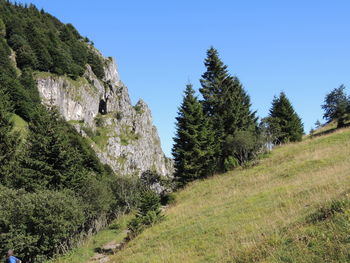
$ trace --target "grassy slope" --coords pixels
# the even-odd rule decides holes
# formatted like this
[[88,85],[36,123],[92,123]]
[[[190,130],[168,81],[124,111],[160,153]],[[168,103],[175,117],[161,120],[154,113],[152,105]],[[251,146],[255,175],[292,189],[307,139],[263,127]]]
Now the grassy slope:
[[13,125],[13,130],[17,132],[19,132],[21,139],[23,139],[27,137],[28,133],[28,123],[25,121],[19,116],[15,114],[12,114],[11,118],[11,122],[12,120],[14,127]]
[[330,200],[349,200],[350,180],[350,130],[347,129],[328,135],[306,140],[300,143],[287,145],[275,149],[269,157],[262,160],[260,164],[252,168],[239,170],[198,182],[195,182],[177,194],[177,204],[167,210],[165,221],[145,231],[111,259],[115,262],[260,262],[350,262],[350,203],[343,205],[341,209],[334,209],[329,204]]
[[101,247],[106,244],[113,241],[117,243],[122,242],[126,236],[125,229],[127,229],[127,224],[134,215],[130,214],[128,215],[124,215],[112,222],[111,226],[118,225],[117,229],[108,228],[100,231],[96,234],[87,239],[75,249],[74,249],[65,255],[56,258],[47,262],[48,263],[80,263],[87,262],[93,257],[95,253],[95,249]]

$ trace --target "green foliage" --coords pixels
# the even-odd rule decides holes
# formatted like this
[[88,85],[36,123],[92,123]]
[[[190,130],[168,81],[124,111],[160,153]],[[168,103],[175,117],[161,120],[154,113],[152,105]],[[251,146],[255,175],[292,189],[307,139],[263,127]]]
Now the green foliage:
[[27,193],[22,190],[18,191],[0,187],[0,251],[3,256],[8,248],[14,248],[21,259],[26,262],[40,262],[65,248],[70,246],[73,239],[79,232],[79,230],[84,221],[84,216],[79,202],[71,193],[67,192],[43,191],[32,193]]
[[123,113],[118,111],[118,112],[115,113],[114,116],[119,122],[123,117]]
[[10,46],[16,53],[17,65],[22,69],[29,67],[34,70],[45,71],[49,71],[61,75],[65,74],[75,79],[83,74],[87,63],[91,65],[92,69],[97,76],[102,79],[104,75],[102,58],[94,52],[87,42],[77,31],[71,24],[63,24],[54,17],[43,11],[39,11],[34,5],[26,6],[19,4],[14,5],[9,2],[3,1],[0,6],[0,37],[6,37]]
[[128,234],[127,241],[132,239],[142,232],[145,228],[153,225],[160,222],[164,217],[161,213],[160,206],[160,198],[157,194],[150,190],[145,190],[147,191],[143,191],[140,197],[140,203],[138,207],[136,217],[132,219],[128,225],[129,232]]
[[149,170],[145,170],[141,175],[140,179],[141,181],[145,186],[150,188],[151,186],[155,184],[160,183],[161,179],[161,176],[155,171]]
[[87,61],[90,65],[93,71],[98,78],[102,79],[104,76],[104,69],[103,64],[99,55],[93,50],[89,50],[88,52]]
[[[140,202],[139,198],[144,186],[138,178],[116,177],[109,165],[102,165],[87,140],[78,134],[74,128],[62,119],[54,108],[47,108],[42,105],[33,75],[33,70],[47,71],[75,79],[82,75],[88,62],[97,76],[103,78],[103,65],[101,57],[79,34],[71,24],[64,25],[52,16],[42,11],[38,11],[33,5],[25,6],[0,0],[0,251],[3,255],[7,249],[14,248],[23,262],[42,262],[58,253],[65,252],[76,245],[77,241],[86,232],[91,233],[104,226],[113,218],[136,207]],[[94,137],[105,139],[106,133]],[[15,51],[14,57],[10,47]],[[103,131],[102,127],[98,127],[99,131]],[[16,63],[11,60],[16,58]]]
[[175,193],[168,193],[161,195],[161,204],[164,205],[172,205],[176,203],[176,197]]
[[349,120],[350,112],[350,98],[348,98],[344,90],[346,86],[342,85],[339,87],[334,89],[329,93],[327,94],[325,98],[324,103],[326,103],[321,106],[325,112],[323,118],[327,120],[327,122],[336,121],[337,121],[337,128],[340,128],[344,126],[346,121]]
[[263,122],[267,131],[270,135],[273,144],[279,144],[289,142],[301,141],[304,130],[303,129],[303,125],[300,118],[294,110],[292,105],[286,96],[284,92],[281,92],[279,97],[275,97],[272,102],[272,104],[268,118],[263,119]]
[[259,138],[254,132],[250,131],[241,130],[236,132],[232,135],[227,135],[224,146],[231,148],[225,152],[231,152],[234,156],[229,156],[225,160],[226,164],[225,167],[227,170],[228,166],[227,165],[232,166],[233,169],[236,165],[236,161],[240,165],[242,165],[248,161],[254,159],[259,151],[261,147],[261,142],[260,144]]
[[215,164],[214,153],[214,135],[210,126],[209,119],[203,114],[202,106],[194,95],[194,91],[190,83],[186,88],[184,98],[178,112],[176,127],[176,136],[174,139],[175,143],[172,149],[172,153],[174,157],[175,167],[175,176],[178,181],[183,184],[198,178],[212,175]]
[[102,127],[104,124],[104,120],[101,114],[98,114],[95,118],[95,122],[97,127]]
[[111,208],[115,201],[113,197],[112,189],[106,185],[110,182],[105,178],[97,178],[93,175],[86,178],[82,181],[79,189],[76,189],[77,195],[81,199],[83,204],[82,207],[84,212],[85,218],[85,224],[88,228],[94,226],[94,222],[108,218],[109,214],[114,212]]
[[11,177],[12,173],[12,167],[15,160],[16,149],[19,142],[18,136],[19,136],[17,132],[12,133],[13,125],[9,111],[10,110],[6,94],[0,89],[0,183],[7,181]]
[[138,105],[136,105],[133,107],[137,114],[142,114],[143,113],[142,106],[137,104]]
[[225,171],[229,171],[234,169],[235,168],[239,166],[239,162],[238,161],[235,157],[231,156],[228,156],[224,161],[224,167]]
[[257,128],[257,120],[254,113],[250,109],[251,105],[250,98],[237,77],[232,77],[228,72],[227,67],[220,59],[217,50],[212,47],[207,51],[207,57],[204,63],[206,67],[206,71],[202,76],[200,81],[202,87],[200,91],[203,96],[203,102],[202,100],[203,109],[206,114],[211,120],[215,134],[216,150],[215,155],[217,162],[216,170],[223,170],[224,160],[231,156],[235,156],[236,149],[232,148],[228,143],[237,131],[241,130],[254,132]]
[[0,19],[0,37],[5,37],[6,35],[6,27],[2,19]]
[[142,191],[144,191],[144,185],[141,181],[137,176],[115,176],[111,178],[109,184],[111,188],[114,198],[114,202],[112,212],[113,210],[116,214],[121,213],[130,212],[134,208],[138,207],[140,202],[140,196]]
[[7,94],[8,98],[7,98],[13,109],[13,111],[27,121],[31,119],[36,109],[36,104],[38,101],[38,95],[37,90],[33,92],[32,86],[24,87],[21,83],[29,84],[28,76],[28,72],[26,69],[20,79],[18,77],[15,69],[9,57],[11,53],[6,41],[0,38],[0,84],[1,90]]
[[16,176],[12,177],[11,185],[17,187],[24,188],[29,191],[35,191],[41,189],[55,189],[55,190],[67,188],[74,190],[80,186],[90,173],[103,173],[104,169],[97,159],[92,151],[73,129],[71,126],[58,117],[58,113],[54,111],[48,113],[42,108],[38,114],[41,115],[29,124],[29,135],[26,144],[26,150],[19,155],[20,169]]

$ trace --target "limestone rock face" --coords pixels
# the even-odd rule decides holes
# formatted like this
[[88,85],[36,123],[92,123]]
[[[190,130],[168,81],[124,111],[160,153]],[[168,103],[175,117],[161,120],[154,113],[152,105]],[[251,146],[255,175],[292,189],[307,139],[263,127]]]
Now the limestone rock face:
[[117,173],[122,175],[129,174],[135,174],[139,175],[146,170],[153,170],[164,176],[171,176],[173,171],[172,161],[165,156],[161,148],[160,141],[156,128],[153,124],[151,112],[146,103],[140,100],[134,107],[131,103],[127,87],[121,82],[115,61],[111,58],[104,59],[105,67],[105,76],[103,80],[98,80],[88,64],[83,77],[73,80],[67,77],[54,75],[49,73],[40,73],[35,74],[40,95],[44,104],[55,105],[65,119],[71,123],[83,136],[87,137],[100,160],[109,165]]

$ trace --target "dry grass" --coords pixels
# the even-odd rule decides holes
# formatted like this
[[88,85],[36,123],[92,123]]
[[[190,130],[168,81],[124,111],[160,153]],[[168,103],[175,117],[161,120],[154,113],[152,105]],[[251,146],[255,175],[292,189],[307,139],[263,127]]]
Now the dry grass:
[[275,149],[269,157],[262,160],[259,165],[246,169],[239,169],[229,173],[193,183],[177,194],[177,204],[166,211],[166,220],[159,224],[147,230],[127,245],[125,249],[113,257],[111,262],[242,262],[299,262],[282,260],[285,239],[294,233],[301,233],[306,226],[304,222],[320,206],[333,199],[337,199],[343,193],[350,189],[350,130],[344,129],[328,135],[306,140],[300,143],[286,145]]

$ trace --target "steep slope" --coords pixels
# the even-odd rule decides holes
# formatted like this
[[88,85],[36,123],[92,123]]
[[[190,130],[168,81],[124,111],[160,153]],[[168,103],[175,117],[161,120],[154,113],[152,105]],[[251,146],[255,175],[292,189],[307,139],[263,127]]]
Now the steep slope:
[[116,172],[120,174],[135,174],[139,175],[145,170],[154,170],[165,177],[172,174],[172,164],[162,151],[158,134],[152,120],[151,112],[146,103],[141,100],[134,106],[132,106],[129,96],[127,87],[121,82],[115,61],[111,58],[105,58],[95,49],[96,54],[104,61],[104,76],[102,80],[97,77],[88,64],[84,75],[76,80],[64,76],[60,76],[45,72],[36,72],[35,77],[43,103],[56,106],[64,118],[72,123],[82,135],[91,139],[91,144],[101,161],[109,165]]
[[112,258],[111,262],[315,262],[350,262],[350,247],[348,238],[350,234],[350,205],[349,201],[350,185],[350,129],[328,135],[306,140],[300,143],[291,144],[276,148],[270,155],[261,160],[260,164],[251,168],[239,169],[229,173],[193,183],[177,194],[177,204],[167,210],[165,221],[145,231],[130,243],[120,252]]

